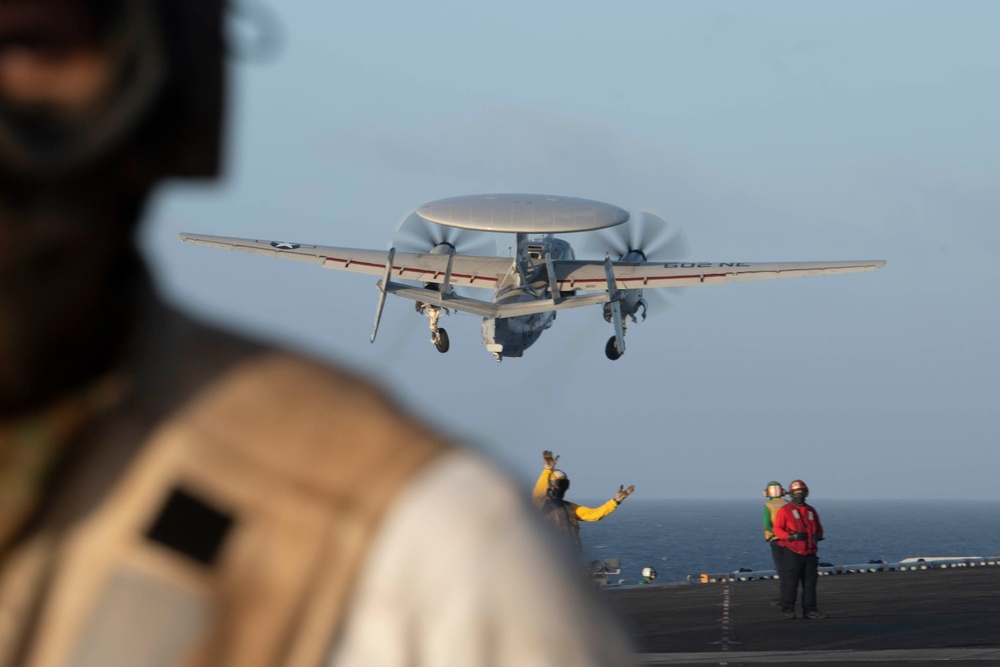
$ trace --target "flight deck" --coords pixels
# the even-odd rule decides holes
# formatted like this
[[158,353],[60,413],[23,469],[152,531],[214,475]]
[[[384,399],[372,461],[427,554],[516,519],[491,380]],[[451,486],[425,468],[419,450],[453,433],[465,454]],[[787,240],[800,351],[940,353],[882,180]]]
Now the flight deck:
[[1000,665],[1000,566],[822,576],[818,586],[819,609],[830,616],[824,620],[785,619],[771,602],[778,597],[778,580],[726,581],[711,583],[653,585],[603,590],[635,639],[639,665],[777,665],[822,664],[827,666],[876,664],[882,667],[922,665]]

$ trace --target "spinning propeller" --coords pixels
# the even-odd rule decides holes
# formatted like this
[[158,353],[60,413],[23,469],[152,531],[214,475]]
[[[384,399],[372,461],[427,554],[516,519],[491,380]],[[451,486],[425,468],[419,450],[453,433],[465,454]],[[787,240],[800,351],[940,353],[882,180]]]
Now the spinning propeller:
[[[600,230],[584,245],[589,252],[603,257],[606,252],[614,260],[622,262],[663,262],[682,259],[689,253],[688,244],[685,236],[678,226],[669,223],[661,217],[648,211],[641,211],[624,224]],[[635,323],[639,314],[644,321],[650,306],[642,289],[628,289],[619,291],[618,303],[605,304],[603,311],[605,320],[615,325],[616,334],[609,339],[605,348],[606,356],[612,360],[618,359],[624,352],[624,337],[628,319]],[[654,296],[653,310],[665,310],[674,304],[659,289],[649,293]],[[680,288],[671,288],[674,295],[680,295]]]
[[598,231],[590,236],[584,247],[589,253],[603,258],[605,252],[610,253],[613,260],[624,261],[649,261],[653,262],[679,260],[687,256],[689,252],[687,239],[679,226],[668,222],[661,217],[649,211],[640,211],[626,223]]
[[[460,228],[445,226],[430,222],[422,217],[414,210],[404,217],[396,227],[393,245],[398,251],[425,254],[459,254],[476,256],[494,256],[497,248],[496,242],[491,235]],[[427,316],[431,333],[431,342],[439,352],[444,353],[450,349],[450,343],[447,331],[438,324],[442,311],[449,312],[446,308],[431,305],[417,300],[415,306],[417,312]],[[443,291],[447,294],[455,294],[455,288],[435,283],[424,283],[425,289]]]
[[[667,221],[658,215],[648,211],[640,211],[624,224],[603,229],[591,236],[583,247],[588,255],[602,258],[607,251],[615,261],[637,261],[662,262],[682,260],[689,256],[690,250],[686,236],[679,225]],[[676,297],[683,293],[683,287],[647,291],[655,306],[654,310],[665,310],[673,305],[673,301],[667,296],[667,292]]]
[[393,244],[399,251],[406,252],[442,254],[449,252],[458,252],[464,255],[483,256],[495,256],[497,249],[496,242],[492,235],[456,227],[449,227],[430,222],[422,217],[414,210],[402,219],[395,229],[396,234]]

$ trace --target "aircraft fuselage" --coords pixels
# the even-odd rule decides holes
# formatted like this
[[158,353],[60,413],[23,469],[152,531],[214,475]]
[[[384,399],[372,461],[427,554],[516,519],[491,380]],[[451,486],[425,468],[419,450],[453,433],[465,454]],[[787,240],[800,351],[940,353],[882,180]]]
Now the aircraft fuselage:
[[[546,255],[553,261],[575,259],[575,254],[569,242],[550,235],[538,238],[529,238],[524,234],[518,234],[515,264],[495,294],[493,303],[503,304],[552,298],[546,267]],[[503,357],[521,357],[525,351],[539,339],[543,331],[551,327],[556,317],[555,311],[503,318],[483,318],[482,333],[484,345],[499,360]]]

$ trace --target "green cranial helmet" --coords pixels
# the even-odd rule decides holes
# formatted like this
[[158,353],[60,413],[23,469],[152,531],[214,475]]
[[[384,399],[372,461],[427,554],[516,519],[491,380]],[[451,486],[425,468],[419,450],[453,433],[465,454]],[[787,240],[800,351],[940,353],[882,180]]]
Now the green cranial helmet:
[[772,498],[777,498],[782,496],[786,493],[781,484],[776,481],[770,481],[764,491],[765,497]]

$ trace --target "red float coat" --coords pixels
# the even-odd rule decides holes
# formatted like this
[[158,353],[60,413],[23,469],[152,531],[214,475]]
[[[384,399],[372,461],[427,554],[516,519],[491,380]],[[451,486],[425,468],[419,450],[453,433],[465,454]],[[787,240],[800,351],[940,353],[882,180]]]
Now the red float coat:
[[[777,511],[772,529],[774,533],[779,539],[780,545],[802,555],[808,555],[817,554],[817,541],[823,537],[823,530],[818,513],[812,506],[805,504],[798,506],[793,503],[789,502]],[[808,539],[792,541],[787,540],[788,534],[795,532],[805,532]]]

